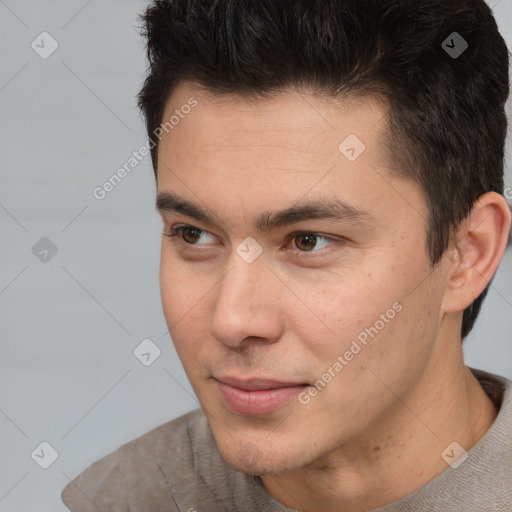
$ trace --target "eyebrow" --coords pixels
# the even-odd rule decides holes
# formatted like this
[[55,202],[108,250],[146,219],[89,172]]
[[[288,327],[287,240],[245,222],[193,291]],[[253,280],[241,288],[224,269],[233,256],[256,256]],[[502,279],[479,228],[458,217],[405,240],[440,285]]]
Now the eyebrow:
[[[375,216],[365,210],[356,208],[343,201],[337,199],[333,201],[321,200],[310,201],[273,212],[262,212],[253,221],[254,228],[261,232],[267,232],[277,228],[303,221],[319,219],[336,220],[347,220],[358,222],[370,222],[376,220]],[[210,224],[216,224],[215,216],[200,206],[174,193],[162,192],[157,195],[155,207],[160,214],[167,212],[179,213]]]

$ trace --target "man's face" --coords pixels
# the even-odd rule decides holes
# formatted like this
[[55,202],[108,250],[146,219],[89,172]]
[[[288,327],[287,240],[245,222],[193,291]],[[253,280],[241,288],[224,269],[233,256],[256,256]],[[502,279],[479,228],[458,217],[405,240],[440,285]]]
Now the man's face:
[[[215,97],[183,84],[172,93],[163,116],[164,123],[179,109],[179,122],[162,139],[159,146],[158,193],[176,195],[209,214],[210,220],[178,212],[161,200],[165,234],[177,226],[190,226],[172,238],[162,237],[160,281],[163,309],[175,347],[212,429],[221,454],[231,466],[247,473],[266,474],[299,468],[341,448],[364,442],[397,412],[399,400],[404,400],[420,379],[440,333],[442,296],[445,285],[438,266],[433,272],[425,248],[427,206],[418,186],[387,169],[383,145],[386,124],[384,107],[374,99],[336,100],[288,90],[271,99],[250,102],[236,95]],[[337,218],[311,214],[316,202],[340,203]],[[277,223],[278,211],[310,205]],[[192,97],[198,102],[193,109],[183,108]]]

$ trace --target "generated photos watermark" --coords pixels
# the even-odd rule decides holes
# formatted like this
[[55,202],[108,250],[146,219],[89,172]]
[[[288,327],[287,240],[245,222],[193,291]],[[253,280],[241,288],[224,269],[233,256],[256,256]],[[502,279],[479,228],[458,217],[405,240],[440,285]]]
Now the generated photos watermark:
[[338,356],[336,361],[330,366],[314,384],[298,395],[298,399],[301,404],[306,405],[310,403],[312,398],[316,396],[367,346],[369,341],[373,339],[401,312],[403,308],[401,302],[395,302],[386,312],[380,315],[378,320],[371,326],[366,328],[357,335],[356,339],[352,340],[350,347],[343,354]]
[[94,198],[101,201],[125,178],[126,178],[151,151],[158,143],[161,139],[164,133],[168,133],[174,129],[191,111],[191,110],[199,104],[195,98],[191,98],[179,108],[175,109],[173,115],[171,115],[168,121],[159,125],[152,133],[153,137],[149,137],[145,144],[141,145],[124,163],[120,168],[114,173],[100,186],[95,187],[92,192]]

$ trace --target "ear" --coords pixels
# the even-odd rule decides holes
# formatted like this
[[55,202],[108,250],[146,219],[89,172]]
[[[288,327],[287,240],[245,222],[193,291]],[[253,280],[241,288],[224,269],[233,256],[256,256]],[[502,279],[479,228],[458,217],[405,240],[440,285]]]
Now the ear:
[[459,226],[446,254],[449,269],[447,277],[448,283],[443,298],[443,312],[449,314],[453,314],[461,312],[467,307],[480,295],[494,275],[505,251],[509,237],[511,222],[511,211],[504,197],[494,192],[490,192],[481,196],[475,203],[469,215]]

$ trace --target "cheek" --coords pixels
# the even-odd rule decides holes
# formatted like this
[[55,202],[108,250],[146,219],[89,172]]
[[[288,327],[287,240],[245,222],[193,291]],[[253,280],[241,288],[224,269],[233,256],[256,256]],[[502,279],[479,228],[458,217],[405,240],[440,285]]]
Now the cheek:
[[[185,264],[167,250],[163,249],[161,258],[160,271],[160,290],[163,311],[173,344],[192,385],[196,382],[196,379],[204,375],[209,357],[217,352],[218,348],[213,347],[211,337],[207,327],[213,314],[216,289],[214,288],[219,281],[218,272],[199,270],[195,264],[189,265]],[[196,394],[200,391],[195,388]]]
[[332,393],[346,393],[346,387],[357,389],[363,402],[378,407],[379,401],[391,400],[393,396],[405,394],[420,378],[435,348],[437,325],[426,312],[426,304],[434,304],[437,296],[432,296],[427,284],[419,287],[412,293],[394,293],[395,302],[382,304],[380,308],[374,310],[374,314],[367,316],[363,326],[358,324],[351,337],[344,339],[343,353],[339,351],[330,358],[333,362],[338,354],[343,356],[341,376],[333,386]]
[[184,286],[183,279],[180,279],[179,272],[172,268],[169,262],[168,263],[163,250],[162,251],[159,280],[160,280],[160,292],[163,311],[169,328],[175,323],[180,316],[180,310],[184,305],[183,300],[179,300],[180,295],[183,295],[178,291],[182,291]]
[[208,283],[204,280],[198,278],[197,273],[193,273],[169,254],[168,250],[162,249],[159,275],[162,306],[167,325],[172,335],[178,336],[181,328],[185,326],[193,332],[194,326],[198,324],[192,320],[204,306],[208,289]]
[[330,283],[323,282],[310,289],[303,297],[309,308],[295,309],[288,305],[288,314],[293,324],[292,329],[307,343],[311,357],[327,362],[351,349],[353,340],[359,340],[362,345],[378,331],[379,335],[394,321],[400,307],[396,304],[400,299],[400,291],[392,286],[397,280],[384,280],[382,276],[374,278],[370,272],[352,272],[351,275],[339,276]]

